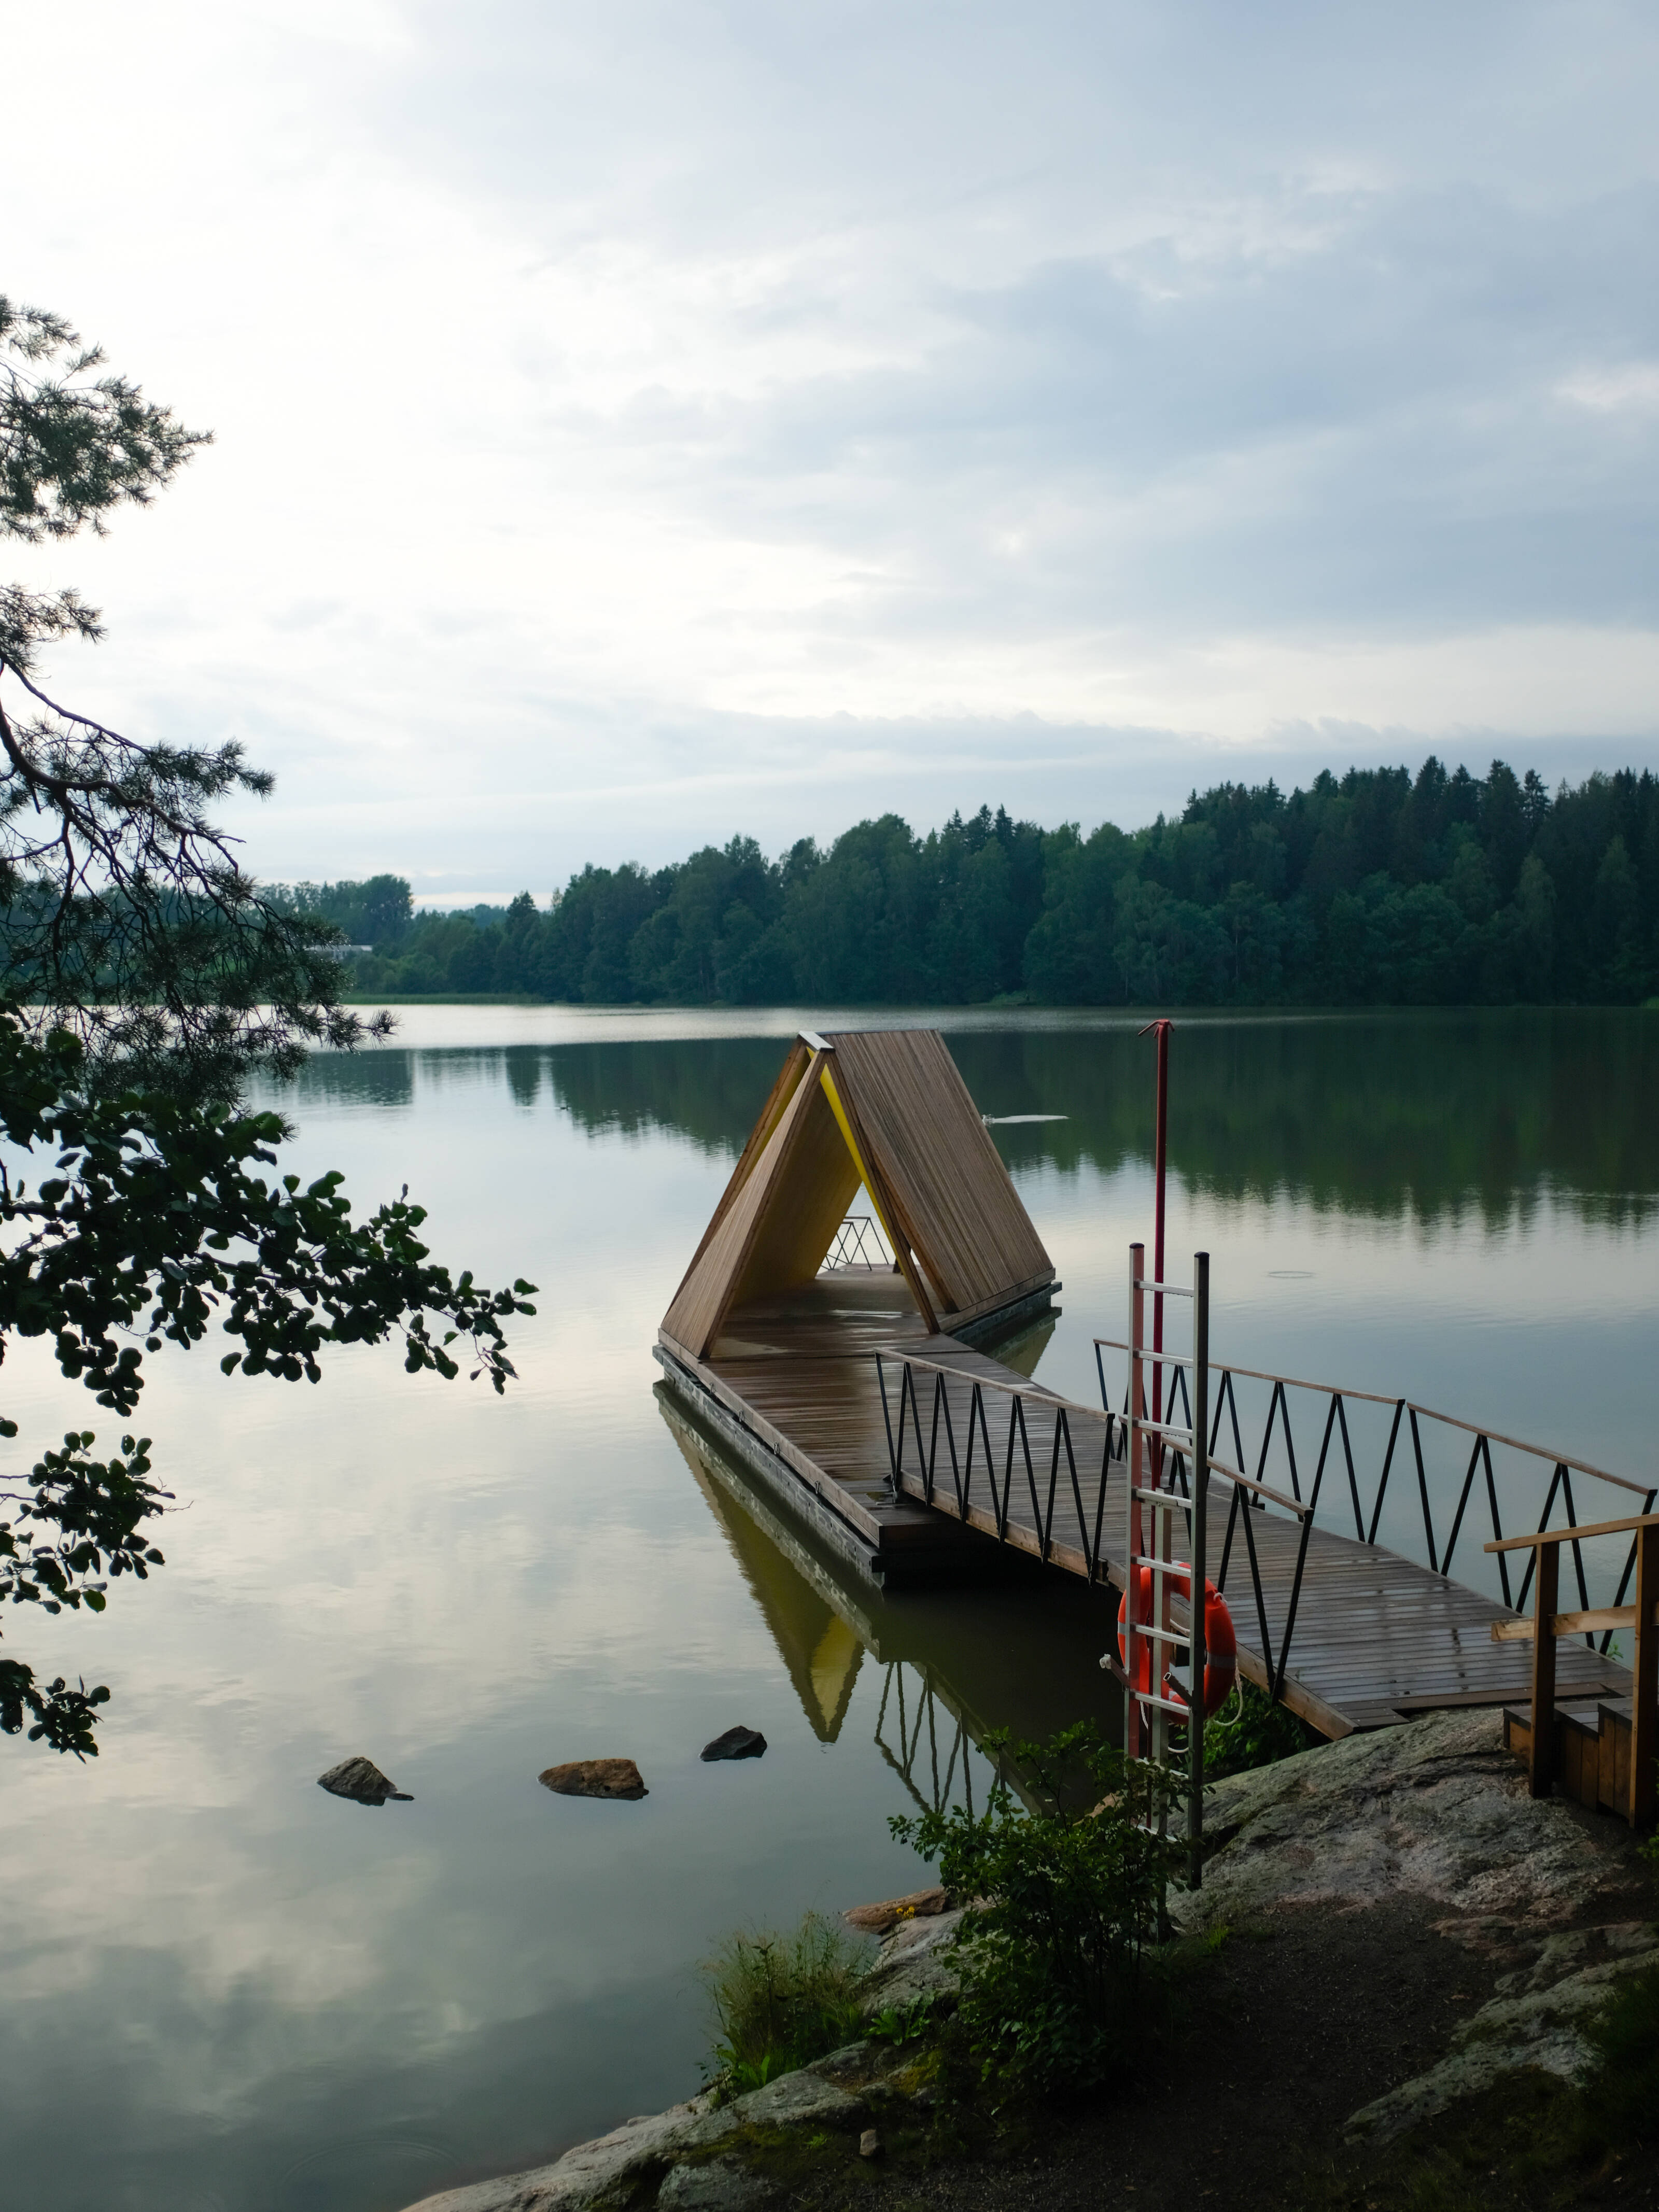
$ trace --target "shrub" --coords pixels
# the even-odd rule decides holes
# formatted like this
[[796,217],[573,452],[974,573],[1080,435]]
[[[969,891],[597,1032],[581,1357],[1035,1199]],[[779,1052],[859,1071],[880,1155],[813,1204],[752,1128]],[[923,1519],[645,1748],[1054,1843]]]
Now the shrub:
[[890,1821],[893,1833],[938,1863],[948,1889],[981,1902],[963,1917],[957,1940],[962,1993],[957,2019],[979,2074],[1002,2102],[1019,2095],[1067,2095],[1095,2084],[1156,2035],[1161,1999],[1146,1953],[1160,1934],[1164,1893],[1178,1850],[1158,1834],[1170,1784],[1163,1771],[1103,1747],[1091,1723],[1080,1723],[1042,1745],[1011,1745],[1005,1735],[987,1738],[988,1750],[1010,1756],[1030,1778],[1042,1809],[1027,1814],[1003,1786],[977,1817],[961,1807]]
[[1204,1742],[1205,1779],[1210,1781],[1269,1765],[1306,1749],[1315,1739],[1302,1722],[1283,1705],[1272,1702],[1264,1692],[1239,1675],[1229,1699],[1206,1725]]
[[720,2031],[710,2083],[728,2095],[750,2091],[860,2037],[864,2008],[860,1992],[865,1948],[817,1914],[808,1913],[794,1936],[740,1933],[731,1936],[702,1972]]

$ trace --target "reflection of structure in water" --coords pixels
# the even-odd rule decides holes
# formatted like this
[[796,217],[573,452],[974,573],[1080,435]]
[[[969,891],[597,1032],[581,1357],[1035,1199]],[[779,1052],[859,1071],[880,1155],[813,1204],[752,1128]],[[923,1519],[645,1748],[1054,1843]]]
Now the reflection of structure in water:
[[984,1803],[996,1771],[979,1747],[988,1731],[1005,1727],[1021,1738],[1041,1737],[1082,1717],[1093,1717],[1109,1735],[1121,1729],[1116,1690],[1097,1666],[1115,1609],[1104,1594],[1042,1577],[1035,1565],[1001,1587],[886,1596],[844,1567],[837,1553],[787,1514],[663,1384],[657,1385],[657,1402],[757,1603],[814,1735],[829,1744],[841,1735],[866,1651],[885,1670],[876,1724],[876,1743],[920,1804]]
[[[890,1767],[899,1775],[919,1808],[942,1813],[959,1801],[971,1815],[975,1811],[975,1755],[981,1767],[977,1802],[982,1811],[1000,1781],[1031,1803],[1019,1777],[1006,1759],[993,1763],[979,1747],[962,1712],[935,1681],[931,1669],[894,1660],[887,1665],[873,1741]],[[941,1742],[945,1753],[944,1768],[940,1765]]]
[[765,1620],[812,1730],[821,1742],[834,1742],[838,1738],[865,1651],[859,1636],[709,1472],[707,1443],[677,1412],[659,1385],[659,1401],[685,1458],[739,1565]]

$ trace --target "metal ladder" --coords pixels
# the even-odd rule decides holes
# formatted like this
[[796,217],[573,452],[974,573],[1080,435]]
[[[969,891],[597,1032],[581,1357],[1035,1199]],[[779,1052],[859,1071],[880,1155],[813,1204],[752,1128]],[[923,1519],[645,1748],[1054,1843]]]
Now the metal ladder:
[[[1130,1245],[1129,1382],[1127,1426],[1122,1659],[1109,1650],[1105,1663],[1126,1692],[1125,1752],[1169,1768],[1172,1723],[1185,1725],[1189,1882],[1195,1888],[1201,1880],[1208,1464],[1209,1254],[1195,1253],[1190,1286],[1145,1279],[1145,1246]],[[1188,1357],[1163,1347],[1162,1301],[1168,1297],[1192,1301],[1193,1349]],[[1190,1427],[1164,1420],[1162,1370],[1183,1369],[1192,1376]],[[1150,1601],[1145,1620],[1137,1619],[1135,1592],[1139,1573],[1146,1575]],[[1184,1579],[1188,1626],[1176,1628],[1172,1610]],[[1186,1516],[1187,1557],[1182,1559],[1175,1549],[1175,1524],[1178,1515]],[[1147,1295],[1154,1303],[1154,1344],[1145,1343]],[[1148,1368],[1153,1371],[1150,1414],[1146,1383]],[[1188,1662],[1178,1665],[1174,1654],[1184,1647]]]

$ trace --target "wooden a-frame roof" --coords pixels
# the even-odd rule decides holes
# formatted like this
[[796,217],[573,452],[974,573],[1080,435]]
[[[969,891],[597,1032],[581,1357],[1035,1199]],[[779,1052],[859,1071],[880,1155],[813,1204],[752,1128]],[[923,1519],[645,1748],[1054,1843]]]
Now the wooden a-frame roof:
[[776,1295],[812,1281],[860,1184],[866,1188],[919,1310],[933,1329],[951,1331],[1051,1283],[1055,1272],[938,1030],[846,1031],[824,1038],[805,1032],[795,1042],[662,1325],[663,1335],[699,1359],[706,1357],[732,1308]]

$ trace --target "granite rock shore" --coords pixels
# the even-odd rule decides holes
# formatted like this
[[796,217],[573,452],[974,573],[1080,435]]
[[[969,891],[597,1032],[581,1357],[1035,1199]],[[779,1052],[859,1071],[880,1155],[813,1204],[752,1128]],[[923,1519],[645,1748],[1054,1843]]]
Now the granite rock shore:
[[[1497,1972],[1492,1994],[1416,2075],[1348,2117],[1351,2140],[1383,2142],[1522,2068],[1578,2079],[1591,2059],[1583,2030],[1620,1976],[1659,1962],[1651,1878],[1633,1856],[1628,1829],[1559,1798],[1532,1800],[1519,1765],[1504,1751],[1497,1714],[1464,1710],[1341,1741],[1215,1784],[1206,1794],[1206,1832],[1212,1847],[1201,1889],[1172,1898],[1172,1916],[1183,1933],[1249,1927],[1255,1918],[1303,1908],[1358,1915],[1408,1902],[1430,1911],[1436,1930]],[[618,2203],[742,2212],[780,2200],[775,2182],[750,2156],[757,2138],[852,2136],[902,2115],[915,2069],[888,2045],[858,2044],[718,2108],[709,2095],[625,2124],[536,2169],[429,2196],[409,2212],[593,2212]],[[866,1984],[873,2008],[954,1989],[952,1945],[961,1911],[902,1919],[884,1937]]]

